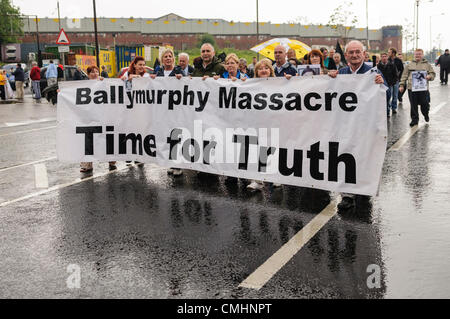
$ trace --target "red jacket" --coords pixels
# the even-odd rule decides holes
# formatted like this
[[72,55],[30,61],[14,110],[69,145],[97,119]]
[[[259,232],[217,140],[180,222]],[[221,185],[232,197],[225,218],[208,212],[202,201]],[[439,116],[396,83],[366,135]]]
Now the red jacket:
[[40,68],[37,66],[36,66],[31,69],[30,76],[31,80],[36,81],[41,79],[40,72]]

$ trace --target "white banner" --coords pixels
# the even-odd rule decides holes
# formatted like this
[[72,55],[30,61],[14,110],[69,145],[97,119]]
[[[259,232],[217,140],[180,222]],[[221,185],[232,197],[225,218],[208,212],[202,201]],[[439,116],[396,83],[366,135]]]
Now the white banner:
[[361,75],[340,75],[335,79],[326,76],[284,78],[250,79],[244,82],[210,78],[204,81],[199,78],[157,78],[153,80],[149,78],[133,79],[132,88],[126,88],[120,79],[106,79],[102,81],[77,81],[60,83],[57,118],[58,122],[57,153],[60,161],[73,162],[128,160],[157,163],[162,166],[183,168],[217,174],[334,191],[370,195],[376,195],[386,150],[387,136],[385,100],[385,90],[374,82],[375,74]]

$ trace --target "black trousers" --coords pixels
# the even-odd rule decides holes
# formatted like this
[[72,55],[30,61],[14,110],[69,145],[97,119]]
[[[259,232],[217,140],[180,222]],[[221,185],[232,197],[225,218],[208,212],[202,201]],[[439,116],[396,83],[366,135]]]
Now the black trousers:
[[448,75],[450,71],[450,68],[442,68],[441,66],[440,73],[440,79],[442,83],[448,83]]
[[429,91],[426,91],[412,92],[412,90],[408,90],[408,95],[411,106],[411,112],[410,110],[411,120],[414,122],[418,123],[419,119],[418,109],[418,105],[420,105],[422,115],[428,115],[430,107],[430,98]]
[[6,90],[4,85],[0,85],[0,98],[1,100],[5,100],[6,98]]

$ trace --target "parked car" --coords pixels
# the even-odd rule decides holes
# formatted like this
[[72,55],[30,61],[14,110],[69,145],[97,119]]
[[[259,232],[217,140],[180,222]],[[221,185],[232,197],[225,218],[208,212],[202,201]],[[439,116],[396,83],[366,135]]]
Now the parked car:
[[[41,76],[40,85],[43,98],[44,96],[50,103],[57,104],[57,92],[58,88],[59,88],[57,84],[49,87],[47,86],[47,82],[46,75],[47,67],[43,67],[41,70]],[[75,72],[78,67],[71,65],[65,65],[63,67],[64,81],[75,81]],[[87,74],[81,69],[82,80],[88,80]]]
[[[126,72],[128,71],[128,67],[125,67],[121,69],[119,73],[118,78],[121,78],[125,73]],[[153,68],[146,66],[145,65],[145,69],[147,73],[152,74],[153,74]]]
[[[67,81],[75,81],[74,77],[77,67],[72,65],[67,65],[63,66],[64,70],[63,69],[64,76],[64,80]],[[47,82],[46,75],[47,67],[42,67],[41,70],[41,78],[40,82],[41,92],[47,87]],[[85,72],[81,70],[83,80],[88,80],[88,76]]]
[[[24,75],[25,79],[24,84],[25,88],[29,86],[30,81],[29,76],[29,71],[27,65],[23,63],[21,63],[22,69],[23,69],[25,74]],[[7,64],[1,67],[3,69],[7,71],[7,73],[12,74],[15,70],[17,66],[17,63],[10,63],[12,64]],[[9,78],[9,82],[10,84],[12,89],[15,90],[16,88],[15,84],[15,80],[14,76],[10,76]]]

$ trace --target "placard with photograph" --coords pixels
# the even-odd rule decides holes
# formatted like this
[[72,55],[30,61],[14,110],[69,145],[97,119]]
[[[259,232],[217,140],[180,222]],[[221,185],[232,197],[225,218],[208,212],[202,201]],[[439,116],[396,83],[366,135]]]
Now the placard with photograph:
[[321,68],[319,64],[315,64],[313,65],[300,65],[296,68],[298,68],[298,73],[300,76],[307,75],[320,75],[321,71]]
[[425,91],[429,90],[428,89],[427,82],[428,82],[426,76],[427,78],[427,71],[413,71],[412,74],[412,92]]

